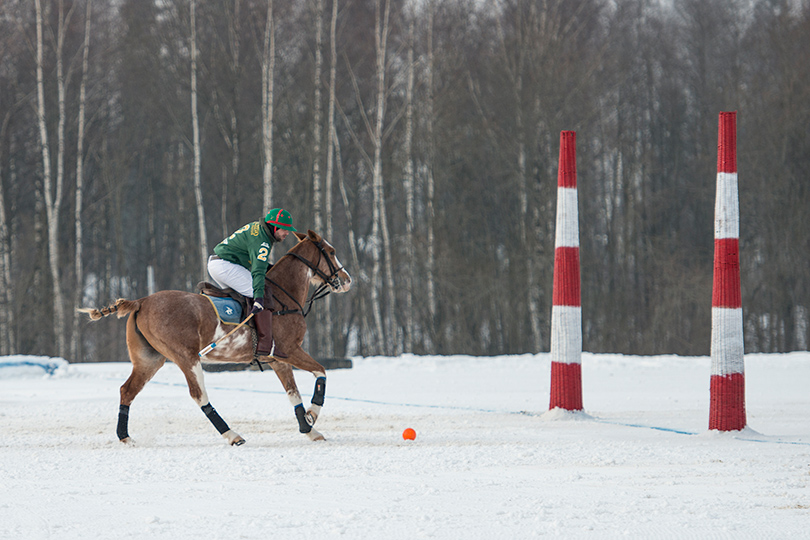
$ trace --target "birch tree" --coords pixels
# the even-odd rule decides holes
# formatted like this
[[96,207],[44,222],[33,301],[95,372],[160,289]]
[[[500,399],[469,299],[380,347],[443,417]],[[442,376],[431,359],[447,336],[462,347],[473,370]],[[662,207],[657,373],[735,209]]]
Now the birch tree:
[[200,278],[205,278],[207,269],[207,258],[208,254],[204,207],[200,174],[201,161],[200,135],[197,102],[197,49],[196,26],[196,0],[190,0],[191,40],[190,46],[191,52],[191,105],[193,148],[193,180],[197,211],[199,239],[200,269]]
[[[332,0],[332,10],[330,26],[330,69],[328,93],[327,132],[327,146],[326,167],[324,187],[324,202],[325,236],[330,242],[334,242],[333,234],[332,209],[332,196],[336,140],[335,125],[335,105],[336,97],[335,93],[337,61],[336,32],[338,9],[338,0]],[[332,355],[334,351],[334,345],[336,329],[329,325],[332,330],[330,338],[326,343],[326,348],[322,351],[324,355]],[[327,295],[323,311],[327,314],[332,314],[332,306],[331,297]]]
[[[393,352],[395,340],[395,321],[394,290],[389,231],[388,231],[382,168],[382,150],[386,97],[386,82],[385,73],[390,10],[390,0],[385,1],[384,12],[380,0],[375,3],[376,96],[375,121],[372,137],[374,149],[372,182],[373,202],[371,243],[373,260],[372,279],[372,304],[378,335],[380,349],[390,354]],[[388,292],[385,326],[380,308],[380,292],[383,288]],[[382,279],[386,280],[383,287]]]
[[[313,99],[313,114],[312,137],[313,141],[312,158],[312,177],[314,228],[320,234],[324,234],[324,219],[323,190],[320,165],[321,159],[322,122],[321,86],[323,27],[323,0],[315,0],[313,8],[313,15],[315,19],[315,51],[313,77],[314,94]],[[329,335],[327,329],[326,304],[322,310],[318,310],[316,317],[318,322],[314,342],[316,352],[321,353],[325,350]]]
[[405,293],[405,333],[404,348],[406,352],[413,352],[413,348],[415,329],[415,321],[413,303],[414,292],[416,256],[414,227],[415,181],[413,158],[413,146],[414,112],[413,102],[415,70],[414,51],[415,14],[411,14],[408,37],[407,68],[406,104],[406,120],[404,145],[405,165],[404,181],[406,201],[406,239],[407,267]]
[[57,168],[55,182],[52,174],[49,139],[47,129],[44,89],[44,57],[43,16],[41,0],[35,0],[37,42],[36,47],[37,111],[43,171],[43,185],[48,243],[48,258],[51,277],[56,345],[57,355],[64,357],[66,353],[66,327],[64,299],[62,293],[59,259],[59,251],[58,224],[61,207],[64,173],[65,86],[64,67],[62,59],[64,44],[64,35],[70,14],[65,18],[63,1],[59,0],[56,47],[58,107],[57,144]]
[[[6,210],[6,198],[3,180],[3,167],[0,167],[0,290],[2,290],[2,309],[0,309],[0,355],[6,355],[15,353],[14,323],[13,292],[11,273],[11,236],[8,224]],[[15,107],[8,107],[0,125],[0,142],[5,139],[9,122]],[[0,149],[0,162],[2,162],[3,149],[4,145]],[[0,98],[0,106],[5,107],[5,103]]]
[[320,168],[321,138],[322,127],[321,122],[322,113],[321,100],[322,43],[323,39],[323,0],[315,0],[314,5],[315,29],[315,51],[313,81],[314,85],[313,108],[313,179],[312,177],[314,224],[315,230],[323,235],[323,217],[322,188]]
[[[435,185],[433,172],[434,168],[435,147],[434,124],[435,120],[434,71],[434,52],[433,43],[435,4],[434,0],[430,0],[428,4],[427,47],[426,84],[427,94],[426,129],[427,133],[426,194],[427,251],[426,272],[428,309],[429,315],[428,328],[435,328],[437,309],[436,289],[435,236],[435,220],[434,207]],[[433,348],[430,343],[425,343],[427,349]],[[426,331],[425,335],[430,336]]]
[[[0,355],[16,354],[16,338],[14,328],[14,288],[12,278],[12,232],[9,219],[14,212],[7,213],[7,205],[11,199],[5,187],[5,152],[7,148],[9,161],[14,151],[13,137],[9,126],[13,117],[24,103],[28,103],[28,98],[13,96],[12,89],[17,87],[17,81],[10,81],[7,92],[0,91],[0,111],[4,111],[0,124]],[[6,40],[0,40],[0,64],[6,64],[11,58],[11,43],[19,43],[21,30],[11,31],[11,25],[0,24]],[[12,19],[0,6],[0,17]],[[9,163],[13,182],[13,165]]]
[[[82,62],[82,74],[80,86],[77,138],[75,205],[74,213],[75,229],[75,277],[74,306],[81,306],[84,285],[83,264],[83,237],[82,220],[84,177],[84,149],[85,127],[86,92],[89,63],[89,51],[92,8],[92,0],[86,0],[85,29]],[[74,358],[81,359],[81,328],[79,324],[79,313],[75,312],[73,318],[73,329],[71,337],[71,350]]]
[[327,123],[328,140],[327,149],[325,185],[325,225],[326,237],[331,241],[333,237],[332,208],[332,189],[333,183],[336,128],[335,129],[336,81],[337,59],[336,33],[338,13],[338,0],[332,0],[332,10],[330,26],[330,68]]
[[273,13],[273,0],[267,0],[267,13],[262,60],[262,135],[264,163],[263,168],[263,212],[271,210],[272,200],[273,137],[273,102],[275,58],[275,33]]

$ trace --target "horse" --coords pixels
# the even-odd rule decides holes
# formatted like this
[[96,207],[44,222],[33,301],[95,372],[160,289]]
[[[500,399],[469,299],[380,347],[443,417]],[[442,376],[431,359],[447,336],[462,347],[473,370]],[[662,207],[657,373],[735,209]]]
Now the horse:
[[[191,397],[222,436],[233,446],[245,444],[245,439],[230,428],[210,403],[205,386],[201,359],[204,347],[216,344],[205,356],[206,362],[251,363],[254,359],[255,331],[243,321],[239,326],[222,322],[210,300],[205,295],[175,290],[164,290],[134,301],[119,299],[113,304],[101,309],[82,308],[92,321],[116,313],[118,318],[129,315],[126,328],[126,341],[133,372],[120,388],[119,414],[116,433],[121,443],[131,443],[128,427],[130,404],[168,358],[178,366],[185,377]],[[306,331],[305,306],[310,285],[318,287],[309,300],[310,309],[314,300],[332,292],[343,293],[350,291],[352,278],[338,260],[334,247],[310,229],[307,234],[294,233],[299,242],[269,268],[266,275],[266,287],[270,287],[274,301],[282,307],[274,313],[274,333],[276,341],[288,354],[287,358],[262,357],[262,361],[269,363],[281,382],[293,407],[300,431],[312,440],[324,440],[323,435],[313,428],[324,404],[326,381],[326,369],[301,348]],[[293,375],[293,367],[311,372],[316,380],[311,405],[306,411]]]

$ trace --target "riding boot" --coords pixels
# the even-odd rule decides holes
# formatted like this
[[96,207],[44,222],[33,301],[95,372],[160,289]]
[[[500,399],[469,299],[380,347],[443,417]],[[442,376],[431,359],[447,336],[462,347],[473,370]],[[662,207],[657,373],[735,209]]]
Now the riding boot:
[[257,333],[258,341],[256,353],[256,357],[267,356],[272,356],[282,359],[289,357],[282,352],[274,342],[273,335],[273,311],[266,309],[256,313],[254,317]]

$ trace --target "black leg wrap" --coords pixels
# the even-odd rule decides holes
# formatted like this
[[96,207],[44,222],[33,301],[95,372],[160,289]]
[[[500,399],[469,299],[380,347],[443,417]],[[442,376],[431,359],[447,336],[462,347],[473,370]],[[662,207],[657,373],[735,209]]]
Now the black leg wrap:
[[229,427],[216,411],[210,403],[201,407],[202,410],[220,434],[224,434],[226,432],[230,429]]
[[129,437],[128,432],[128,424],[129,406],[124,405],[120,405],[119,409],[118,422],[116,432],[119,440],[123,440]]
[[306,414],[303,406],[304,405],[300,404],[295,406],[295,414],[299,424],[299,433],[308,433],[312,430],[312,426],[306,421],[305,414]]
[[315,388],[313,396],[311,402],[314,405],[323,406],[324,402],[325,395],[326,377],[317,377],[315,384]]

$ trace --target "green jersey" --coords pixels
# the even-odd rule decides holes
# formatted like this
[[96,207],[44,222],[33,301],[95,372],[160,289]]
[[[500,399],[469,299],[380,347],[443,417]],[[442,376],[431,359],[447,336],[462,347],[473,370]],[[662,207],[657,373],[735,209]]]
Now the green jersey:
[[240,228],[214,248],[214,253],[222,259],[242,266],[251,271],[254,298],[264,298],[265,274],[269,265],[269,255],[275,240],[270,233],[269,227],[257,220]]

